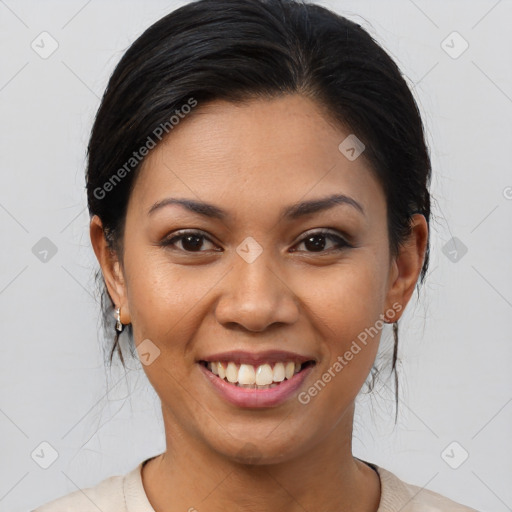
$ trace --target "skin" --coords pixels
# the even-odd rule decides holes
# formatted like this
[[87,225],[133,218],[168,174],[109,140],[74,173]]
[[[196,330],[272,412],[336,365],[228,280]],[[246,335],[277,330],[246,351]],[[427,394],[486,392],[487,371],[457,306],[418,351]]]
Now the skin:
[[[358,335],[399,304],[401,308],[389,322],[398,321],[414,290],[424,260],[428,230],[424,215],[413,216],[412,232],[396,259],[390,255],[387,233],[385,196],[363,156],[351,162],[337,148],[350,132],[329,121],[315,102],[297,94],[270,100],[255,99],[241,106],[221,101],[201,105],[146,157],[128,203],[123,257],[107,250],[100,218],[93,217],[90,227],[91,240],[111,297],[122,310],[121,322],[132,323],[136,345],[148,338],[161,352],[144,370],[161,400],[168,449],[143,467],[142,480],[149,500],[156,512],[240,510],[252,511],[331,511],[376,512],[380,498],[380,483],[377,473],[353,456],[351,446],[355,398],[367,378],[377,353],[381,330],[306,406],[293,397],[275,408],[243,409],[230,404],[217,394],[200,370],[196,359],[220,351],[283,349],[310,356],[318,362],[299,391],[308,390],[348,349]],[[351,196],[363,206],[365,214],[346,204],[291,221],[279,220],[280,209],[297,202],[329,196],[335,192]],[[171,196],[211,202],[232,215],[225,221],[200,216],[174,204],[148,215],[147,211],[155,202]],[[321,253],[305,240],[310,231],[316,232],[325,227],[354,245],[336,250],[336,242],[321,236],[313,241],[326,243]],[[182,228],[202,231],[196,251],[183,239],[166,248],[157,244]],[[250,235],[264,250],[252,264],[240,257],[235,249]]]

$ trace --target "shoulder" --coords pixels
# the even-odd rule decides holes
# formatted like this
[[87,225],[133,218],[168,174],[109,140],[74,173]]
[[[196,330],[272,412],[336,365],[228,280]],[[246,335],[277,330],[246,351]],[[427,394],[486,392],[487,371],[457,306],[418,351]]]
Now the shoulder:
[[387,470],[374,464],[371,464],[376,468],[381,480],[381,503],[380,501],[378,512],[393,512],[397,511],[404,512],[478,512],[477,510],[470,507],[454,501],[436,492],[406,482],[400,479],[394,474]]
[[30,512],[69,512],[71,509],[74,512],[98,512],[99,509],[103,512],[124,512],[127,510],[125,502],[125,488],[129,475],[132,475],[140,465],[125,475],[117,475],[111,476],[103,480],[94,486],[81,489],[53,500],[37,508]]

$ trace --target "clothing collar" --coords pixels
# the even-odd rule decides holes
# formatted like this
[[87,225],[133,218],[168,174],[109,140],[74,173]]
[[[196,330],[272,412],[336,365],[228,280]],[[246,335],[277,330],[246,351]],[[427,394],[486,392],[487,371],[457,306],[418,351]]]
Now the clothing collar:
[[[381,495],[379,505],[377,512],[389,512],[395,510],[402,510],[412,498],[404,498],[408,495],[406,485],[392,473],[377,465],[361,459],[357,459],[359,460],[377,472],[380,480]],[[142,461],[124,477],[123,486],[126,508],[126,512],[155,512],[150,503],[144,488],[142,480],[142,466],[155,456]]]

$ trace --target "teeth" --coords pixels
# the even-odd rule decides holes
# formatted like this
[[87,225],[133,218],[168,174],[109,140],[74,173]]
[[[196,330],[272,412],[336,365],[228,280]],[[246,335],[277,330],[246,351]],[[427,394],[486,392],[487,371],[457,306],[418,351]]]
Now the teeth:
[[274,363],[273,369],[270,363],[265,363],[256,367],[249,364],[244,364],[238,365],[233,362],[224,363],[218,362],[208,362],[207,366],[209,370],[220,378],[241,387],[262,389],[273,388],[286,379],[291,379],[295,374],[299,372],[303,365],[290,361],[285,363],[281,362]]
[[285,368],[285,375],[286,379],[290,379],[293,377],[295,370],[295,364],[292,362],[287,362]]
[[273,372],[273,378],[274,382],[282,382],[285,378],[285,368],[283,362],[279,362],[275,364]]
[[226,371],[226,377],[228,381],[232,383],[236,383],[238,380],[238,369],[236,364],[232,362],[229,362]]
[[217,366],[218,370],[218,375],[221,379],[225,379],[226,376],[226,372],[224,366],[220,362],[218,363],[210,363],[210,365],[215,366]]
[[241,364],[238,373],[238,383],[242,385],[248,385],[259,384],[258,379],[253,366],[245,364]]
[[273,370],[269,364],[264,364],[259,366],[256,372],[256,385],[261,386],[270,385],[273,381]]

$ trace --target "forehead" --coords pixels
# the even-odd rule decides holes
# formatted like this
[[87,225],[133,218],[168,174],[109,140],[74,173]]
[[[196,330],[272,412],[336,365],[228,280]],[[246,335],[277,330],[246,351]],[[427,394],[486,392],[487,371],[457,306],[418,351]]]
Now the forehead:
[[303,199],[312,199],[336,193],[347,194],[367,208],[379,207],[384,200],[381,189],[363,157],[351,161],[340,152],[339,146],[350,133],[345,129],[332,123],[314,101],[299,95],[289,95],[273,99],[259,99],[240,104],[217,100],[204,105],[199,104],[189,116],[180,121],[165,139],[150,152],[144,161],[133,192],[133,201],[141,212],[147,212],[151,205],[169,195],[198,199],[218,204],[228,203],[236,206],[293,203]]

